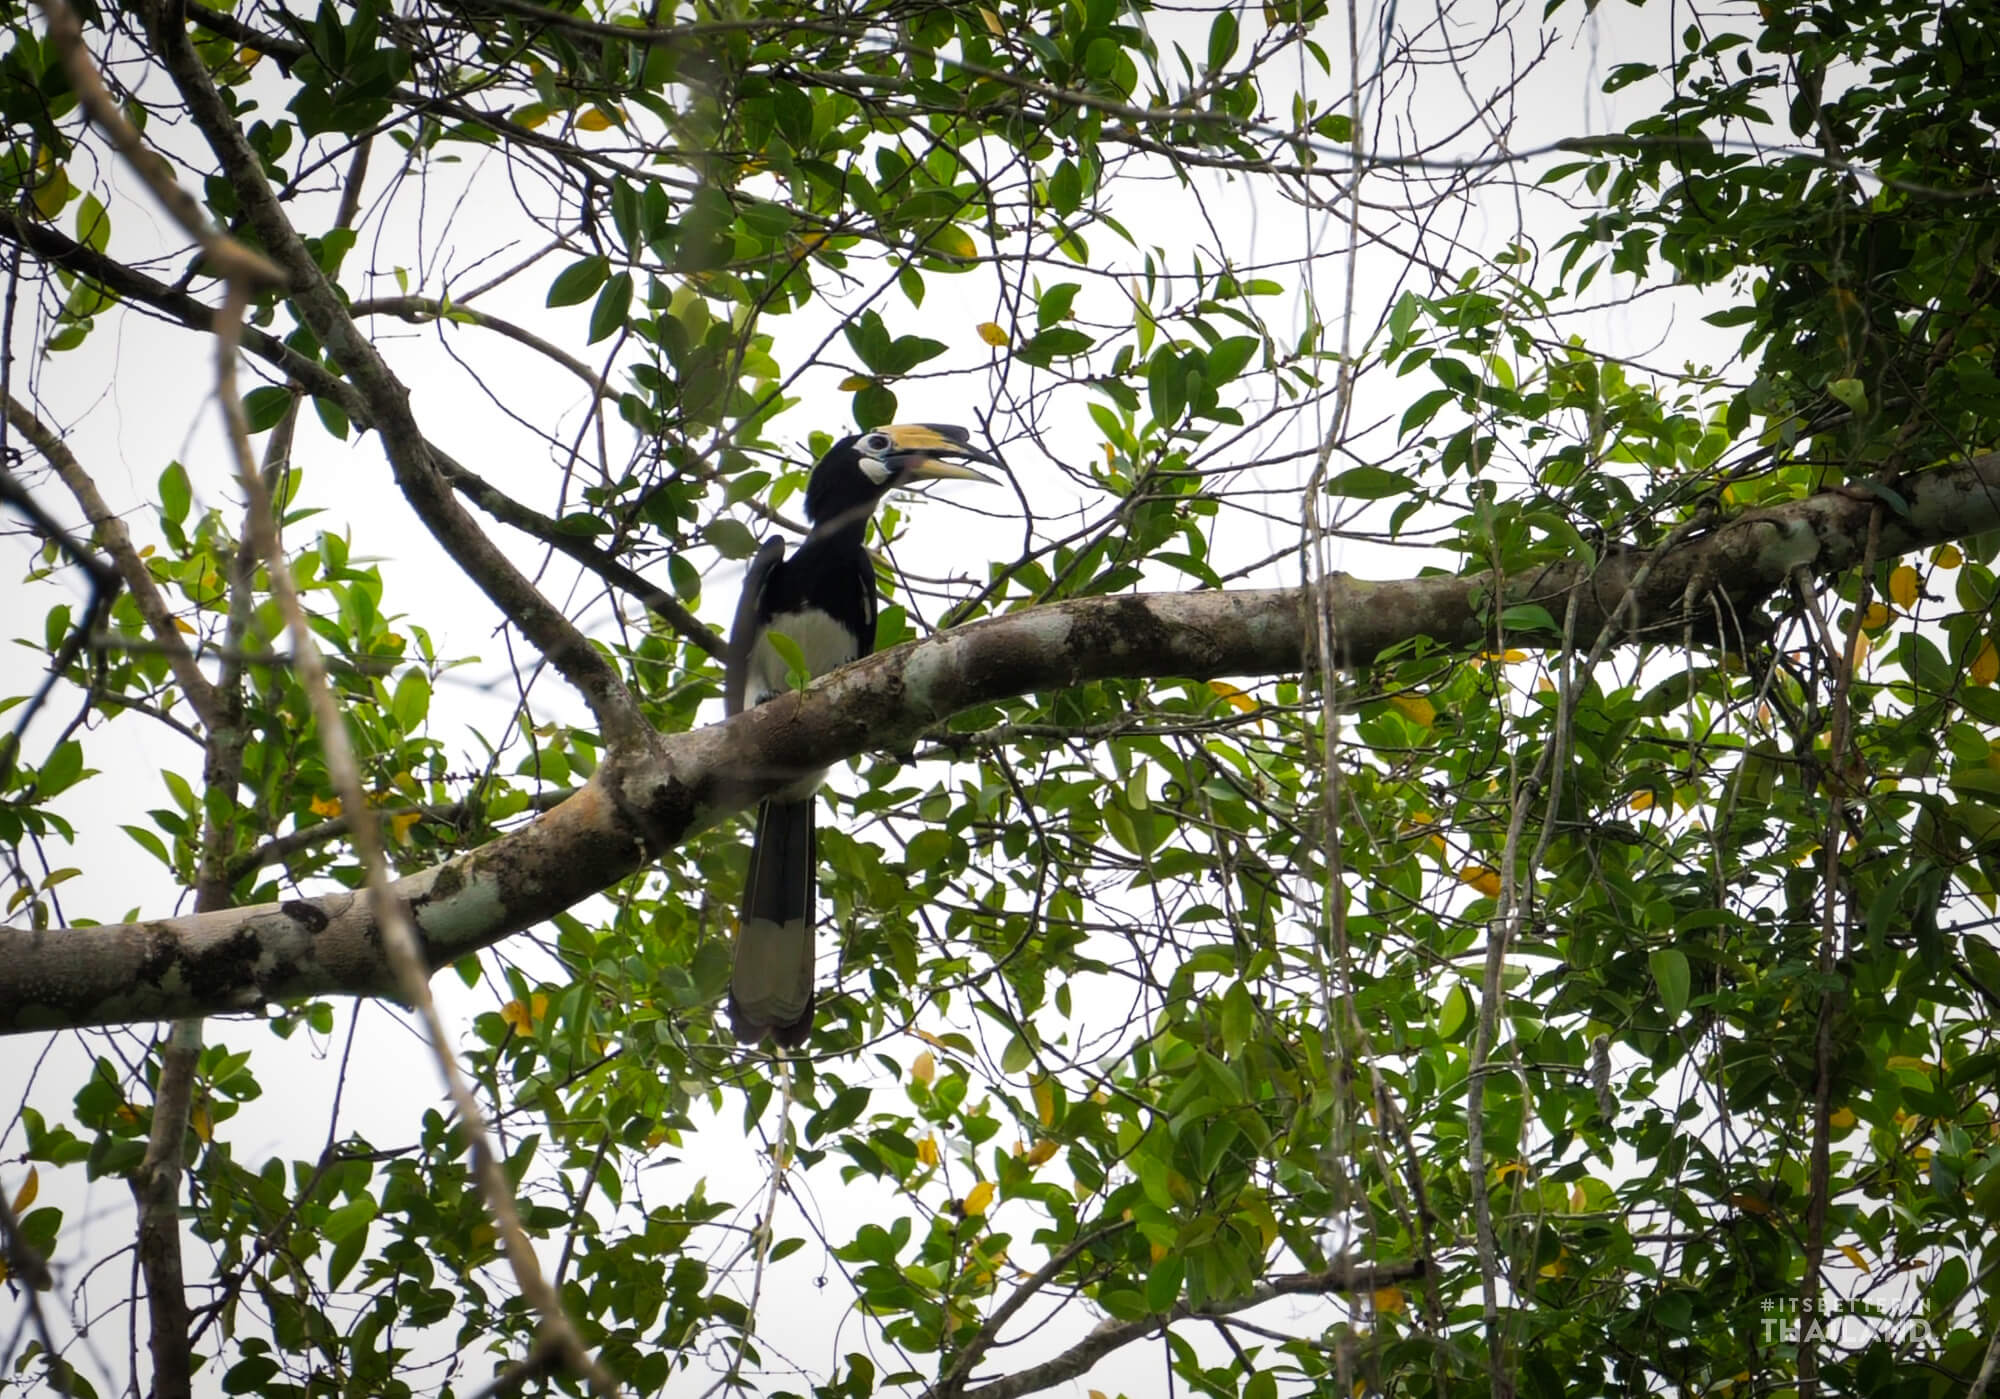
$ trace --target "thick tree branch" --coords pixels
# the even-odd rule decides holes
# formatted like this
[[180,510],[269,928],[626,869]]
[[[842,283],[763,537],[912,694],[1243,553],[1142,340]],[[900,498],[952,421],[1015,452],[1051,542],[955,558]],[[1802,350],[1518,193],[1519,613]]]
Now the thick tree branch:
[[[1317,665],[1314,622],[1303,589],[1105,596],[1054,604],[976,623],[877,655],[823,677],[803,693],[609,759],[586,787],[547,815],[485,846],[398,881],[395,890],[413,911],[433,969],[543,920],[639,869],[655,854],[723,821],[796,777],[869,750],[901,751],[954,712],[1016,695],[1106,679],[1281,674]],[[273,1000],[328,994],[395,995],[375,924],[354,894],[339,892],[309,900],[122,925],[51,931],[0,929],[0,1032],[255,1010]],[[1622,637],[1677,636],[1692,585],[1714,587],[1744,615],[1782,586],[1795,565],[1831,574],[1861,561],[1874,496],[1837,490],[1737,518],[1658,555],[1616,553],[1596,568],[1570,563],[1500,585],[1489,575],[1375,582],[1333,577],[1324,597],[1346,666],[1364,665],[1419,637],[1452,649],[1482,648],[1493,642],[1492,607],[1534,605],[1561,616],[1575,591],[1577,629],[1602,629],[1644,571]],[[1882,522],[1881,559],[2000,526],[2000,453],[1903,479],[1909,512]],[[1557,638],[1524,630],[1507,634],[1516,645],[1551,644]]]

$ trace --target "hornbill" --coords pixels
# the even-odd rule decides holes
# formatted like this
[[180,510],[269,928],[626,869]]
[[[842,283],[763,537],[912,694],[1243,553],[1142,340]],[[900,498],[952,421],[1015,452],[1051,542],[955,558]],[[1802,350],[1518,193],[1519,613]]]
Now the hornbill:
[[[874,567],[863,545],[868,526],[880,498],[895,487],[930,479],[993,480],[943,457],[963,457],[997,465],[996,459],[970,445],[968,430],[947,424],[890,425],[843,438],[832,446],[810,473],[804,505],[811,533],[788,559],[782,538],[767,539],[749,566],[730,636],[726,662],[725,709],[730,715],[786,692],[790,666],[768,638],[773,631],[793,642],[809,674],[819,676],[873,651],[878,603]],[[744,1044],[771,1038],[784,1048],[799,1045],[810,1032],[814,1003],[816,867],[814,803],[824,770],[804,774],[759,805],[734,950],[729,1009],[734,1034]]]

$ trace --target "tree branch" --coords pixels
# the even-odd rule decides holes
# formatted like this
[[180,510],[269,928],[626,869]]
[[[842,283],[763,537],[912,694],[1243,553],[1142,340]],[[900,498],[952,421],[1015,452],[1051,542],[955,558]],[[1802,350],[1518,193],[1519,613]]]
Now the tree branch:
[[407,295],[356,301],[348,308],[353,316],[389,315],[416,325],[444,322],[462,322],[491,330],[546,357],[582,381],[596,397],[616,400],[617,393],[587,365],[557,346],[519,325],[460,304],[423,296]]
[[204,728],[214,728],[219,712],[215,692],[174,624],[174,618],[153,577],[134,547],[123,522],[98,492],[94,482],[61,439],[26,406],[8,394],[4,402],[7,419],[41,454],[81,507],[97,541],[108,554]]
[[1128,1322],[1104,1321],[1080,1342],[1048,1361],[1015,1372],[965,1392],[966,1399],[1015,1399],[1085,1375],[1103,1357],[1178,1321],[1222,1318],[1287,1295],[1369,1291],[1422,1276],[1428,1265],[1422,1260],[1383,1265],[1370,1265],[1347,1260],[1316,1272],[1280,1275],[1240,1296],[1197,1309],[1180,1302],[1168,1313]]
[[250,228],[292,280],[291,300],[308,326],[343,368],[364,399],[404,497],[441,546],[583,697],[612,751],[645,744],[651,731],[614,667],[557,608],[550,604],[467,514],[436,467],[431,448],[409,407],[409,392],[357,326],[271,191],[261,164],[215,90],[207,70],[189,42],[184,20],[172,4],[156,0],[143,8],[151,41],[239,200]]
[[[56,229],[21,217],[17,211],[0,203],[0,236],[42,259],[93,280],[120,297],[157,310],[190,329],[210,334],[214,328],[215,310],[193,296],[143,274],[64,235]],[[373,421],[367,405],[356,390],[317,362],[257,328],[245,325],[240,333],[243,347],[269,363],[313,395],[335,401],[357,426],[372,427]]]
[[[415,917],[433,969],[549,917],[810,772],[870,750],[904,751],[935,724],[970,706],[1101,679],[1282,674],[1318,665],[1315,618],[1302,588],[1113,596],[1071,600],[983,621],[879,654],[822,677],[805,691],[709,726],[611,755],[586,787],[542,818],[395,885]],[[120,925],[52,931],[0,929],[0,1032],[250,1011],[274,1000],[326,994],[394,996],[377,929],[353,894],[342,891],[303,901]],[[1491,609],[1533,605],[1560,616],[1575,592],[1576,627],[1599,629],[1632,599],[1621,643],[1677,634],[1691,580],[1708,578],[1742,616],[1782,586],[1795,565],[1832,574],[1860,562],[1874,496],[1837,489],[1737,518],[1658,554],[1614,553],[1595,568],[1567,563],[1497,586],[1490,574],[1374,583],[1336,575],[1323,595],[1345,666],[1362,666],[1419,637],[1453,650],[1492,644]],[[1879,558],[2000,527],[2000,453],[1903,478],[1908,513],[1883,520]],[[1511,645],[1555,644],[1556,634],[1508,630]]]
[[607,582],[635,596],[684,638],[712,657],[723,657],[725,642],[674,597],[596,546],[588,536],[566,530],[561,522],[523,505],[440,451],[433,454],[443,477],[488,515],[546,543]]

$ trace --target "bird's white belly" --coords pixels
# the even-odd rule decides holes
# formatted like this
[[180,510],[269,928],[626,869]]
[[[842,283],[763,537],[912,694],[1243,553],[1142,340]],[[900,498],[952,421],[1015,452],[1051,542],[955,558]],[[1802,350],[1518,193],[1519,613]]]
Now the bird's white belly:
[[[816,611],[783,613],[772,618],[768,629],[788,637],[800,650],[808,672],[816,678],[856,658],[857,651],[851,635],[828,614]],[[757,705],[788,690],[789,665],[764,636],[760,636],[750,658],[745,696],[746,704]]]
[[[792,612],[775,616],[767,628],[788,637],[799,649],[810,673],[816,677],[855,659],[856,651],[851,635],[827,614],[818,612]],[[789,691],[789,664],[761,634],[749,659],[744,703],[755,706]],[[800,800],[816,792],[826,776],[825,769],[806,774],[777,795],[784,800]]]

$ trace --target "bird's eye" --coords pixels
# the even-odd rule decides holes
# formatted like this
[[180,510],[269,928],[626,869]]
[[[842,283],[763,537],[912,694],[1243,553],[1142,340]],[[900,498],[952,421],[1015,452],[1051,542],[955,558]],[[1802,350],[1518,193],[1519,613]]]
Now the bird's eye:
[[889,451],[892,445],[886,433],[872,433],[864,437],[861,442],[862,449],[871,455],[880,455]]

